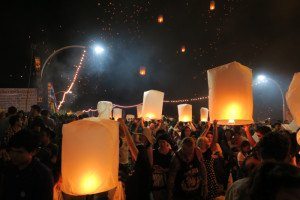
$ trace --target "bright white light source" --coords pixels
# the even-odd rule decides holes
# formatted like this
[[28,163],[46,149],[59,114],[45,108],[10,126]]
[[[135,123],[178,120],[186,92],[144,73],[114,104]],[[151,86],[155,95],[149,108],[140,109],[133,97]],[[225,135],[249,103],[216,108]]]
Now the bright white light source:
[[267,79],[268,78],[264,75],[259,75],[257,78],[258,81],[261,82],[265,82]]
[[104,48],[100,46],[95,46],[94,50],[96,54],[102,54],[104,52]]

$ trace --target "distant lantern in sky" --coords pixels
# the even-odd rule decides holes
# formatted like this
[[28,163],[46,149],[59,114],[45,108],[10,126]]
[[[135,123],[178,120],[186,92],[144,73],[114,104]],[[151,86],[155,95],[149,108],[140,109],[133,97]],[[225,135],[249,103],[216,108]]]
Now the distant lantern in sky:
[[140,67],[139,73],[141,76],[145,76],[146,74],[146,67],[142,66],[144,67]]
[[164,22],[164,18],[163,15],[159,15],[157,19],[158,23],[160,23],[160,24]]
[[181,48],[181,52],[184,53],[186,52],[186,47],[183,45]]
[[210,2],[210,9],[211,11],[215,10],[215,2],[216,1],[212,0]]

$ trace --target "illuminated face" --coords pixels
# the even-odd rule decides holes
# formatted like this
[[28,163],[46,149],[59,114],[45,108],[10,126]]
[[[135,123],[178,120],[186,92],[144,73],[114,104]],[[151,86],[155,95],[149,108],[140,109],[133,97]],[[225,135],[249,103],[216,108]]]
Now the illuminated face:
[[206,135],[206,136],[208,140],[208,145],[210,146],[212,143],[213,139],[213,135],[210,133]]
[[153,123],[152,122],[149,126],[150,129],[153,130],[155,129],[155,124]]

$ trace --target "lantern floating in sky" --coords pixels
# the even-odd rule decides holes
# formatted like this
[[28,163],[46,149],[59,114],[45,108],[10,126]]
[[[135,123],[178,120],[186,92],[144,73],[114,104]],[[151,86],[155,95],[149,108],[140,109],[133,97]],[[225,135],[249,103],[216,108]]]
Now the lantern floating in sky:
[[119,129],[116,121],[104,119],[94,119],[87,118],[85,119],[76,121],[63,125],[62,134],[63,132],[62,145],[62,162],[61,166],[62,178],[62,191],[73,196],[96,194],[110,190],[117,186],[118,182],[118,168],[119,158],[118,151],[119,143],[119,137],[118,133]]
[[186,52],[186,47],[184,46],[181,47],[181,52],[184,53]]
[[97,105],[98,115],[99,118],[102,119],[109,119],[111,117],[112,107],[113,107],[111,102],[107,101],[99,101]]
[[179,119],[177,119],[181,122],[191,122],[192,120],[192,105],[188,104],[182,104],[178,105],[178,113]]
[[290,111],[297,125],[300,126],[300,72],[294,74],[292,81],[286,94],[286,101]]
[[139,104],[137,107],[137,118],[141,118],[142,116],[142,104]]
[[207,71],[208,76],[209,98],[209,103],[210,121],[218,120],[218,124],[225,125],[240,125],[251,124],[253,121],[252,115],[253,113],[253,105],[252,82],[252,71],[249,67],[244,66],[237,62],[233,62],[228,64],[211,69]]
[[153,119],[158,120],[162,118],[162,111],[163,105],[164,93],[159,91],[154,90],[150,90],[145,92],[144,93],[143,100],[142,113],[142,117],[146,120],[151,120]]
[[201,107],[200,112],[200,121],[203,122],[207,122],[208,121],[208,117],[209,111],[207,108]]
[[161,24],[162,23],[164,22],[164,18],[163,15],[159,15],[157,19],[157,22]]
[[140,67],[139,73],[141,76],[145,76],[146,74],[146,67]]
[[216,1],[212,0],[210,2],[210,9],[211,11],[215,10],[215,2]]
[[116,119],[116,121],[120,118],[122,118],[122,109],[118,108],[114,108],[113,111],[113,117],[115,121]]

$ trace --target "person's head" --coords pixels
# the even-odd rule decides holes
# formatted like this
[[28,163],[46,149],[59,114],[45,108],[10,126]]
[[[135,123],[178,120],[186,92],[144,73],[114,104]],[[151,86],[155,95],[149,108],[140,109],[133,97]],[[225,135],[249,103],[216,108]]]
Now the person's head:
[[268,162],[261,165],[259,169],[250,177],[249,186],[249,194],[251,199],[260,200],[276,200],[283,199],[296,200],[300,199],[300,169],[294,166],[284,163]]
[[152,131],[153,130],[155,129],[155,123],[151,122],[149,125],[149,127]]
[[30,112],[33,117],[38,116],[40,115],[41,111],[41,110],[40,106],[36,105],[32,105],[31,107],[31,111]]
[[38,118],[34,119],[34,120],[31,124],[31,125],[30,129],[34,131],[38,132],[42,131],[40,130],[45,127],[45,125],[42,119]]
[[195,141],[194,139],[190,137],[185,137],[187,138],[184,138],[182,142],[182,146],[181,149],[184,157],[189,161],[191,161],[193,159],[195,147],[196,145],[195,146]]
[[26,115],[25,114],[23,110],[21,110],[17,112],[17,115],[21,118],[22,118]]
[[186,137],[190,137],[191,135],[191,130],[189,126],[184,126],[181,133],[181,138],[184,139]]
[[213,141],[213,132],[211,132],[209,131],[206,136],[207,137],[209,146],[211,146],[211,145]]
[[275,132],[271,132],[264,135],[258,144],[259,152],[261,158],[263,162],[267,161],[288,162],[290,161],[290,140],[288,136],[287,135]]
[[158,144],[161,149],[165,149],[170,148],[170,142],[171,144],[170,140],[170,136],[169,138],[168,134],[165,133],[165,134],[160,135],[157,139]]
[[268,126],[257,126],[256,131],[257,135],[259,139],[259,140],[266,134],[272,131],[271,130]]
[[51,130],[48,128],[43,128],[41,131],[40,138],[40,142],[44,145],[48,145],[51,141]]
[[9,116],[17,114],[17,108],[13,106],[10,106],[7,111],[7,115]]
[[209,147],[210,147],[208,138],[206,137],[199,137],[197,140],[197,145],[201,151],[202,153],[206,152]]
[[50,117],[50,112],[47,110],[45,109],[41,111],[41,114],[42,116],[47,118]]
[[11,127],[16,127],[16,126],[20,128],[22,127],[22,121],[19,115],[14,115],[9,118],[9,123]]
[[281,123],[277,122],[273,124],[274,130],[276,132],[280,131],[282,126],[281,127]]
[[20,168],[25,167],[30,163],[35,153],[35,151],[37,147],[38,142],[36,137],[35,137],[29,132],[25,130],[21,130],[10,139],[9,144],[9,152],[11,160],[13,164]]
[[249,141],[242,141],[241,146],[240,148],[243,153],[249,153],[251,151],[251,147]]

